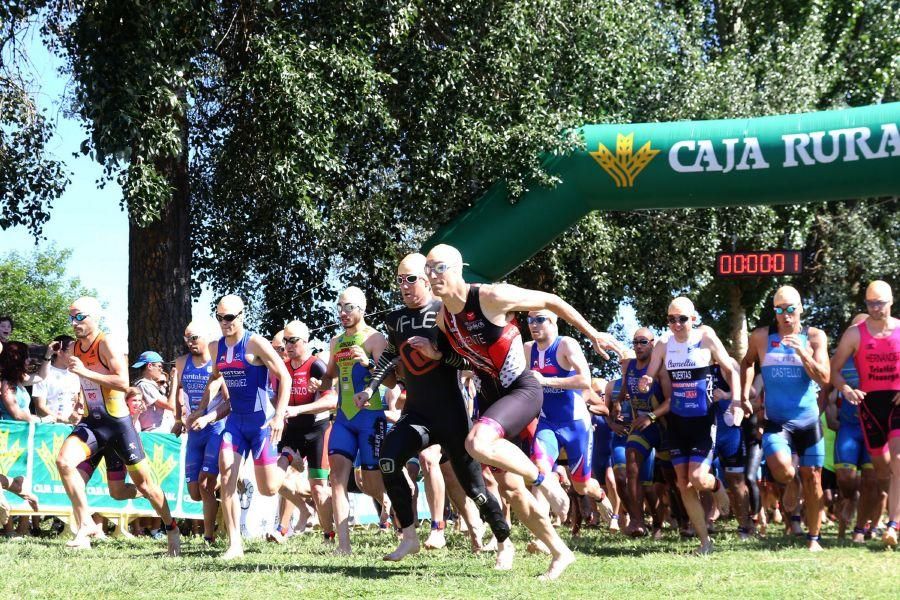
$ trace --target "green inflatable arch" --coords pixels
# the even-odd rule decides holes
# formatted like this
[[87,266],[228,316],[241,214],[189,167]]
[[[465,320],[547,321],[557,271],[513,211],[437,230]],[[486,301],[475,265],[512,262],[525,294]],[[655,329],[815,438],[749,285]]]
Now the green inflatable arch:
[[586,125],[579,130],[585,141],[585,149],[564,155],[547,155],[543,162],[545,169],[562,180],[555,188],[536,186],[511,205],[505,184],[495,184],[473,207],[433,234],[424,246],[426,250],[441,242],[458,247],[469,265],[466,275],[474,280],[495,281],[503,278],[589,212],[807,202],[887,195],[900,195],[900,102],[841,110],[745,119],[618,125]]

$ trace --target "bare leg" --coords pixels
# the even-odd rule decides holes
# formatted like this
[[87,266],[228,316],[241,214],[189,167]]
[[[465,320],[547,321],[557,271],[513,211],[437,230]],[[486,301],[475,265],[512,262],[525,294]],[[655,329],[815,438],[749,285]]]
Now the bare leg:
[[222,558],[226,560],[243,557],[243,547],[240,530],[240,508],[237,495],[237,485],[240,474],[241,455],[231,450],[223,449],[220,455],[221,499],[229,545]]
[[174,557],[180,555],[180,532],[177,527],[171,527],[173,520],[166,498],[161,488],[153,479],[146,460],[129,467],[129,473],[134,484],[140,494],[148,500],[164,523],[169,528],[167,533],[168,539],[168,555]]
[[74,539],[67,543],[68,547],[79,549],[90,548],[90,535],[96,531],[97,527],[92,520],[86,497],[85,486],[85,481],[82,474],[76,467],[87,458],[83,442],[78,438],[69,436],[64,442],[56,461],[58,471],[64,487],[72,505],[73,516],[77,531]]
[[353,468],[352,463],[345,457],[338,454],[330,455],[330,477],[332,493],[331,497],[338,544],[335,550],[335,554],[351,555],[351,549],[349,535],[349,501],[347,487],[347,483]]
[[[677,485],[687,513],[701,544],[697,550],[698,554],[708,554],[712,548],[712,544],[708,534],[705,512],[699,497],[700,492],[707,491],[706,484],[711,488],[714,484],[714,478],[709,473],[709,467],[703,463],[690,462],[675,465]],[[712,483],[708,479],[713,479]]]
[[439,445],[432,445],[419,453],[420,465],[424,473],[424,486],[433,524],[429,536],[423,545],[427,549],[440,549],[446,547],[446,541],[443,528],[446,492],[445,481],[440,467],[441,449]]

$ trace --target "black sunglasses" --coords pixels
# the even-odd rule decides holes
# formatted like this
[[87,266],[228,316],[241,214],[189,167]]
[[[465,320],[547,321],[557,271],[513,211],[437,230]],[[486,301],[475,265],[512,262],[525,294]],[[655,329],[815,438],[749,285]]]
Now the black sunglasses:
[[683,324],[689,321],[690,317],[686,315],[667,315],[667,322],[670,324],[680,323]]
[[293,336],[295,337],[285,337],[284,340],[285,344],[295,344],[302,339],[298,336]]
[[229,314],[221,315],[217,313],[215,315],[216,320],[219,322],[226,322],[231,323],[239,316],[243,313],[243,309],[236,314]]
[[633,345],[636,346],[644,346],[648,345],[652,342],[651,341],[646,339],[634,339],[633,341]]
[[550,319],[549,317],[543,316],[529,316],[527,319],[528,324],[542,324]]

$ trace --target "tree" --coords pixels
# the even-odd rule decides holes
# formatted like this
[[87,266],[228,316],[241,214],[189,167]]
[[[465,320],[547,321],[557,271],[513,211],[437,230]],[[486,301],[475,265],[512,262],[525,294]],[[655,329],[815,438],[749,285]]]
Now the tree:
[[[74,78],[74,105],[93,131],[85,146],[121,182],[134,233],[166,249],[158,260],[177,255],[176,264],[133,263],[132,281],[159,271],[185,281],[187,250],[177,241],[191,238],[195,293],[200,283],[246,295],[260,327],[271,332],[296,315],[317,327],[335,320],[323,306],[335,297],[336,288],[353,282],[367,290],[374,311],[393,304],[390,276],[399,256],[418,247],[430,232],[467,208],[499,178],[508,181],[512,201],[529,186],[554,184],[540,166],[541,153],[566,151],[582,143],[571,129],[587,122],[627,122],[734,117],[863,104],[897,98],[898,13],[890,0],[762,2],[614,0],[495,0],[490,2],[366,0],[315,2],[211,0],[84,0],[53,3],[48,27]],[[812,275],[805,281],[807,297],[824,296],[826,264],[837,255],[831,245],[842,243],[840,220],[852,202],[822,205],[591,215],[509,277],[511,281],[560,291],[599,326],[611,322],[621,298],[631,299],[642,321],[658,324],[663,305],[674,292],[690,293],[713,325],[725,335],[762,311],[774,282],[744,282],[736,286],[710,280],[714,251],[754,245],[810,244]],[[180,331],[185,298],[159,280],[143,294],[158,303],[174,297],[172,313],[132,318],[132,339],[140,340],[142,326]],[[884,244],[893,205],[888,201],[856,224]],[[843,273],[850,278],[897,265],[864,257],[860,269]],[[828,298],[850,297],[850,280],[842,280]],[[132,254],[151,257],[144,242]],[[190,217],[190,232],[182,230],[184,210]],[[146,224],[164,220],[152,236]],[[835,314],[850,312],[847,300]]]
[[13,317],[15,325],[12,339],[29,343],[46,343],[58,335],[65,334],[71,335],[71,327],[68,321],[68,308],[75,299],[85,295],[95,295],[96,293],[83,287],[78,278],[70,278],[66,275],[65,266],[71,254],[71,250],[61,250],[52,246],[48,249],[25,254],[14,252],[0,258],[0,315]]

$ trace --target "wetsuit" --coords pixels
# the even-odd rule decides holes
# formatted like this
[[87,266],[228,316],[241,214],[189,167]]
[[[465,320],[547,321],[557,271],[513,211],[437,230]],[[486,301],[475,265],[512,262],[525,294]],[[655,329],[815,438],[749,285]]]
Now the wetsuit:
[[854,359],[859,376],[859,389],[867,393],[859,406],[859,415],[867,446],[871,454],[883,454],[887,452],[888,439],[900,436],[900,408],[893,400],[896,394],[900,392],[900,326],[894,328],[890,336],[882,338],[876,338],[870,333],[865,321],[857,325],[860,337],[859,348]]
[[[396,368],[405,388],[406,398],[401,417],[385,436],[379,461],[386,491],[390,498],[401,528],[415,524],[412,492],[402,470],[404,464],[430,445],[440,444],[466,494],[476,503],[483,518],[499,541],[509,538],[509,529],[497,499],[486,490],[480,466],[465,450],[465,440],[471,426],[457,369],[464,366],[460,356],[452,352],[436,324],[441,308],[440,300],[433,300],[419,309],[405,307],[391,312],[386,319],[388,346],[380,357],[368,387],[374,391],[389,372]],[[408,339],[414,336],[425,337],[441,349],[445,358],[438,362],[424,357],[410,345]]]
[[278,454],[271,441],[271,430],[268,422],[274,415],[274,408],[271,403],[268,391],[268,370],[265,366],[253,364],[246,360],[246,349],[251,336],[250,332],[245,332],[242,338],[233,346],[228,346],[224,337],[219,340],[216,361],[217,370],[223,377],[229,392],[231,409],[227,420],[222,439],[222,451],[233,452],[243,456],[252,455],[255,466],[263,466],[277,463]]
[[352,348],[356,346],[362,347],[366,339],[376,331],[370,327],[366,326],[354,334],[344,333],[337,338],[334,350],[334,359],[339,372],[339,398],[337,414],[328,439],[328,456],[338,454],[357,464],[364,470],[376,470],[383,440],[387,429],[387,423],[384,412],[385,406],[380,393],[376,390],[371,399],[369,406],[361,410],[357,408],[353,398],[355,394],[363,390],[371,381],[371,374],[366,366],[361,364],[352,357]]
[[[200,472],[217,476],[219,472],[219,457],[222,435],[225,428],[225,420],[218,420],[199,430],[188,430],[185,459],[185,480],[190,483],[198,480]],[[187,408],[191,414],[198,409],[212,370],[212,360],[198,367],[194,363],[193,357],[188,355],[185,360],[185,365],[181,377],[181,386],[187,398]],[[207,414],[215,409],[219,400],[218,396],[207,404]]]
[[[302,414],[288,417],[278,449],[291,448],[307,460],[309,479],[328,479],[330,469],[327,452],[330,427],[330,412],[326,410],[316,414]],[[309,378],[323,379],[327,367],[322,360],[314,356],[310,357],[297,367],[293,368],[291,359],[286,359],[285,364],[291,377],[291,388],[289,406],[300,406],[312,403],[317,399],[317,393],[309,391]]]
[[[590,416],[580,390],[553,388],[552,384],[543,387],[543,402],[536,430],[532,458],[544,473],[549,472],[559,458],[561,447],[565,452],[572,481],[588,482],[592,474],[593,438]],[[575,375],[575,370],[562,368],[556,355],[563,337],[558,336],[545,350],[541,350],[535,342],[531,347],[530,368],[548,379],[568,377]]]
[[[765,418],[763,440],[763,450],[767,458],[778,451],[788,455],[793,453],[799,455],[799,464],[803,467],[823,467],[825,452],[817,398],[817,386],[806,371],[798,354],[792,349],[781,344],[781,337],[773,324],[769,330],[766,351],[761,367],[765,393]],[[797,336],[805,346],[808,342],[808,329],[804,328]]]
[[693,329],[689,333],[687,342],[678,342],[673,335],[666,343],[665,367],[669,374],[672,384],[670,412],[667,418],[671,461],[675,465],[694,462],[712,463],[713,445],[712,431],[713,419],[711,412],[712,395],[711,355],[710,351],[702,347],[702,334],[700,330]]
[[526,367],[521,334],[514,319],[501,326],[493,323],[485,316],[480,303],[479,285],[474,284],[469,286],[464,307],[459,313],[454,314],[445,309],[443,315],[446,334],[454,350],[471,362],[476,378],[480,415],[478,422],[490,426],[502,437],[519,444],[519,434],[538,417],[543,401],[542,387]]
[[[90,476],[101,459],[105,457],[108,480],[125,480],[126,470],[146,460],[140,437],[133,424],[125,398],[124,392],[106,387],[81,376],[81,387],[85,403],[83,417],[70,434],[80,440],[84,446],[85,460],[77,468]],[[100,343],[106,336],[101,331],[87,349],[83,349],[80,340],[74,344],[74,356],[80,359],[87,369],[102,374],[112,373],[99,354]]]

